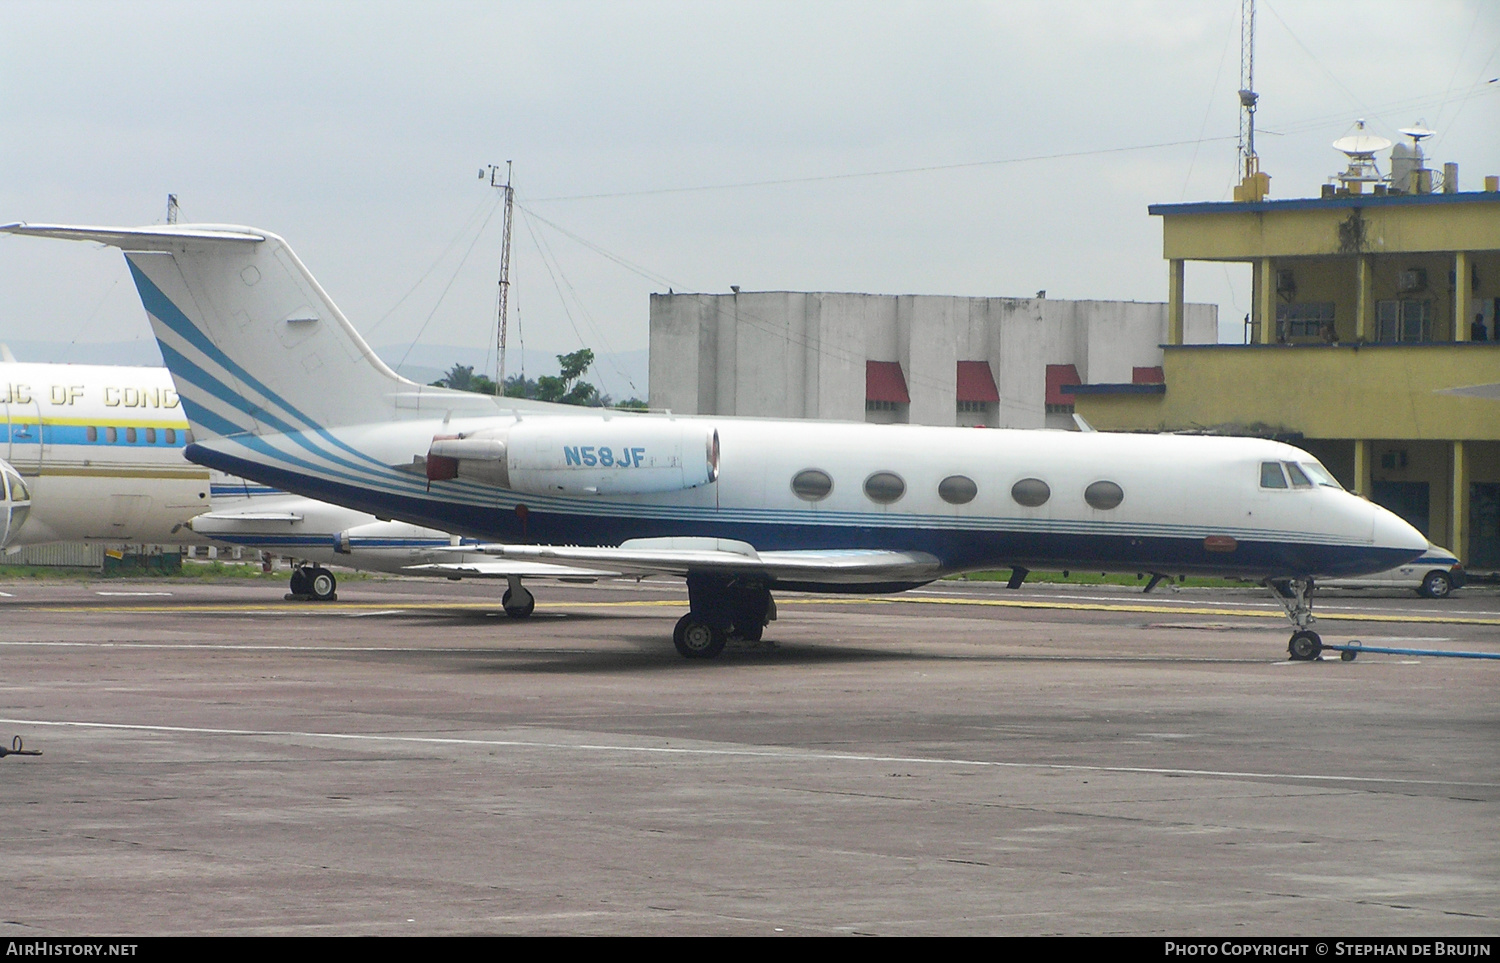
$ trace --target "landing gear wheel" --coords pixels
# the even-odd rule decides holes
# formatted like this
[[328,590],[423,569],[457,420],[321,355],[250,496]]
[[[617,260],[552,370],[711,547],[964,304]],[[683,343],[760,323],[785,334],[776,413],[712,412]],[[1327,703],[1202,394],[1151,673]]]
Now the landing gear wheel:
[[1298,661],[1312,661],[1318,659],[1322,649],[1321,640],[1317,633],[1307,630],[1302,630],[1293,634],[1289,642],[1288,649],[1291,660]]
[[295,596],[304,596],[310,594],[309,581],[309,574],[307,569],[300,567],[294,569],[290,577],[290,593]]
[[1427,575],[1418,591],[1423,596],[1434,599],[1444,599],[1452,592],[1452,585],[1451,580],[1447,573],[1435,571]]
[[744,641],[751,642],[759,642],[762,640],[765,626],[763,624],[741,625],[737,623],[735,627],[734,633],[736,637]]
[[512,618],[521,619],[529,617],[533,613],[535,605],[535,599],[532,594],[523,590],[524,598],[513,603],[514,596],[512,590],[507,589],[502,596],[502,605],[507,615]]
[[674,645],[681,656],[691,659],[704,659],[716,657],[724,648],[726,641],[726,635],[724,631],[690,612],[679,619],[674,630]]
[[337,585],[336,577],[329,571],[320,567],[312,570],[306,577],[307,593],[319,601],[329,601],[334,599]]

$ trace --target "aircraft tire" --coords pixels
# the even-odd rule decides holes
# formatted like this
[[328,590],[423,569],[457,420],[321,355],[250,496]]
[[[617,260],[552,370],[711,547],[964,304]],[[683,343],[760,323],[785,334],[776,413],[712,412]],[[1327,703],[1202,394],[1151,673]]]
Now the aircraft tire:
[[531,616],[535,607],[535,598],[527,591],[524,603],[511,605],[513,595],[511,590],[507,589],[502,596],[502,605],[507,615],[512,618],[521,619]]
[[674,629],[673,639],[675,647],[681,656],[690,659],[707,659],[716,657],[722,652],[726,642],[726,635],[723,629],[689,612],[678,621]]
[[1321,640],[1317,633],[1307,630],[1302,630],[1293,634],[1289,642],[1288,649],[1290,659],[1294,661],[1312,661],[1318,658],[1322,650]]
[[292,595],[301,596],[310,594],[308,570],[301,567],[294,569],[290,577],[289,589]]
[[335,598],[337,583],[335,576],[326,569],[317,566],[306,577],[307,591],[314,599],[321,601],[329,601]]

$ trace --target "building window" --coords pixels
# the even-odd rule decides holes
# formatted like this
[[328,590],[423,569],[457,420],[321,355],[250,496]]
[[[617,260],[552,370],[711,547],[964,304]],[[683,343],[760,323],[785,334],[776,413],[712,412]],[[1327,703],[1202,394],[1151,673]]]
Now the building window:
[[866,400],[866,412],[896,412],[900,410],[902,405],[898,402],[870,399]]
[[1335,310],[1333,301],[1295,304],[1278,303],[1276,313],[1277,328],[1279,340],[1320,338],[1329,341],[1334,340]]
[[986,402],[974,401],[959,401],[957,404],[957,411],[962,414],[971,414],[986,415],[988,412],[988,405]]
[[1381,342],[1400,343],[1413,343],[1430,341],[1432,337],[1432,300],[1384,300],[1377,302],[1376,309],[1377,340]]

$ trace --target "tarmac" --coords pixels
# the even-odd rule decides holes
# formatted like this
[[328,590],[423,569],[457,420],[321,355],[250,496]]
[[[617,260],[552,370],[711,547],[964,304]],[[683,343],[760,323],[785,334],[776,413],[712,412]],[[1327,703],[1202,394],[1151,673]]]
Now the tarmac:
[[[335,603],[286,602],[279,581],[0,581],[0,735],[43,754],[0,758],[0,936],[559,934],[1341,936],[1496,935],[1500,926],[1500,662],[1363,652],[1355,661],[1287,662],[1288,625],[1262,590],[1166,590],[952,582],[887,597],[781,595],[765,645],[732,645],[717,661],[683,661],[669,639],[687,599],[680,582],[531,583],[539,605],[527,621],[503,616],[499,583],[346,579]],[[1407,592],[1322,594],[1316,608],[1325,642],[1500,654],[1500,591],[1475,587],[1438,602]]]

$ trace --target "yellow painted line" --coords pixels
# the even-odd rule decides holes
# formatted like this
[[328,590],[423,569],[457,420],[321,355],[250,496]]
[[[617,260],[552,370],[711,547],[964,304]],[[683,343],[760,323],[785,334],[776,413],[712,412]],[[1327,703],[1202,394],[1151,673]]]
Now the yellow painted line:
[[[256,603],[197,603],[189,601],[173,604],[154,603],[134,605],[80,603],[75,605],[52,604],[32,606],[24,602],[9,602],[2,605],[42,612],[157,613],[241,613],[274,612],[301,615],[333,615],[353,611],[494,611],[502,608],[499,600],[476,602],[371,602],[291,603],[281,599]],[[1248,610],[1117,603],[1093,603],[1022,600],[1000,600],[899,595],[886,597],[858,596],[777,599],[777,606],[928,604],[1075,611],[1099,611],[1157,615],[1285,619],[1284,613],[1272,610]],[[1500,626],[1500,617],[1445,615],[1400,615],[1373,613],[1318,615],[1318,621],[1338,621],[1487,625]],[[686,599],[537,602],[537,608],[556,611],[575,609],[685,607]]]
[[[1287,618],[1283,612],[1272,610],[1219,609],[1198,607],[1186,608],[1128,603],[1102,603],[1056,602],[1025,600],[1000,600],[919,596],[896,596],[891,601],[930,604],[992,606],[997,607],[1125,612],[1146,614],[1201,615],[1278,619]],[[1319,614],[1314,611],[1318,621],[1352,621],[1500,625],[1500,617],[1427,615],[1404,615],[1375,613]]]
[[[45,426],[87,427],[92,426],[103,428],[110,427],[123,428],[127,427],[187,430],[188,424],[185,418],[177,420],[169,420],[146,418],[124,418],[109,416],[102,418],[76,417],[50,417],[44,416],[40,423]],[[11,424],[17,426],[34,426],[39,423],[34,416],[28,417],[12,418]]]

